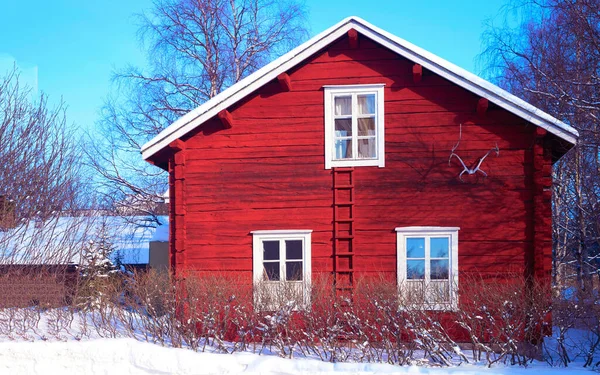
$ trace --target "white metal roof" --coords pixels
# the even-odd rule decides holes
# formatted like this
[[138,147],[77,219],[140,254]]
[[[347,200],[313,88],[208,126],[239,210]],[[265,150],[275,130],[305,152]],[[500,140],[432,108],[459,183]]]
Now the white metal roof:
[[[113,259],[118,253],[123,264],[147,264],[149,260],[149,241],[168,241],[168,224],[164,224],[157,228],[140,226],[135,224],[150,218],[142,216],[135,217],[107,216],[90,215],[75,217],[60,217],[37,223],[33,220],[0,233],[0,265],[53,265],[78,264],[82,263],[81,252],[90,240],[97,241],[103,228],[109,237],[114,250],[112,254]],[[160,222],[168,223],[168,218],[160,215]]]
[[574,144],[578,136],[577,130],[495,85],[429,52],[381,29],[357,17],[353,16],[345,19],[314,37],[235,84],[177,120],[151,140],[142,146],[142,156],[146,160],[175,140],[183,136],[216,115],[220,111],[229,107],[277,77],[280,74],[289,70],[347,33],[350,29],[354,29],[363,36],[367,37],[383,46],[479,96],[487,99],[491,102],[567,141]]

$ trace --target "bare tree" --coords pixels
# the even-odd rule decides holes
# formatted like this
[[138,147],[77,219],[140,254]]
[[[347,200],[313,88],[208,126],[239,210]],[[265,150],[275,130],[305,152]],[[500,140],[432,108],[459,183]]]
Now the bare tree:
[[14,68],[4,77],[0,79],[0,158],[2,162],[0,166],[0,196],[4,198],[6,213],[14,216],[15,222],[36,218],[43,220],[59,211],[76,209],[77,203],[77,192],[80,186],[78,160],[80,153],[74,138],[74,132],[66,123],[65,104],[61,102],[53,109],[49,108],[47,96],[43,94],[35,101],[31,100],[32,94],[30,88],[20,86],[18,71]]
[[547,112],[575,127],[581,133],[578,145],[565,155],[555,167],[554,172],[555,179],[553,213],[554,222],[555,276],[562,282],[570,280],[575,281],[581,290],[592,288],[593,275],[600,277],[600,172],[598,163],[600,134],[600,3],[596,0],[516,0],[507,5],[500,24],[490,24],[484,38],[487,48],[482,55],[488,74],[502,86]]
[[[64,277],[64,272],[72,262],[77,262],[82,240],[81,233],[85,233],[88,224],[79,210],[83,207],[89,207],[91,194],[87,193],[84,201],[79,193],[84,190],[82,178],[81,148],[73,128],[67,123],[66,106],[62,101],[51,107],[45,94],[39,95],[20,83],[18,70],[14,68],[0,79],[0,172],[0,283],[2,296],[12,295],[19,298],[14,292],[16,285],[23,281],[29,284],[28,278],[45,274],[52,279]],[[22,290],[16,293],[27,293]]]
[[306,37],[307,33],[304,25],[305,13],[302,3],[296,0],[210,0],[206,1],[188,0],[156,0],[151,11],[139,16],[141,23],[139,35],[148,57],[148,70],[130,67],[114,75],[119,93],[107,100],[102,112],[103,139],[88,147],[91,164],[99,172],[99,182],[111,205],[125,207],[125,211],[154,215],[167,187],[167,179],[163,172],[143,162],[138,154],[141,146],[178,118],[256,70],[275,57],[288,50]]

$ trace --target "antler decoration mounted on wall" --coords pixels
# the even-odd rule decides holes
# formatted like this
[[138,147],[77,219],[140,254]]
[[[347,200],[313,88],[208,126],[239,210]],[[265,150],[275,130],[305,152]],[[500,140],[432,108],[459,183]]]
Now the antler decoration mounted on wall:
[[462,137],[462,122],[459,129],[459,137],[458,141],[454,147],[452,148],[451,153],[449,159],[449,165],[451,165],[451,161],[453,157],[457,158],[463,167],[463,171],[459,175],[459,180],[463,181],[462,177],[466,172],[469,176],[477,173],[475,172],[480,172],[485,177],[487,177],[487,173],[479,168],[485,159],[490,153],[495,152],[497,157],[499,154],[499,149],[497,143],[495,147],[491,149],[482,157],[478,159],[474,168],[467,167],[463,161],[455,152],[459,145]]

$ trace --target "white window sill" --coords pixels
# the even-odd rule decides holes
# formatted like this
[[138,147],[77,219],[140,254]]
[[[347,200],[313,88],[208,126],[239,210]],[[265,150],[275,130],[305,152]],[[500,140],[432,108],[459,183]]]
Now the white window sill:
[[326,168],[327,169],[338,167],[357,167],[370,166],[374,166],[382,168],[385,167],[385,162],[383,158],[381,159],[365,159],[357,160],[353,159],[349,160],[332,160],[327,163]]

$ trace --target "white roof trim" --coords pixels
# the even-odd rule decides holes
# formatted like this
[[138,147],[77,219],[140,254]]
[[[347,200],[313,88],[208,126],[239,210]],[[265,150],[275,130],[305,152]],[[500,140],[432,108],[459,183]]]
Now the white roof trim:
[[176,139],[180,138],[223,110],[234,104],[273,79],[292,68],[345,34],[348,30],[353,29],[383,46],[479,96],[487,99],[493,103],[573,144],[577,141],[578,133],[575,129],[493,84],[417,46],[376,27],[361,19],[353,16],[345,19],[240,81],[177,120],[151,140],[142,146],[142,156],[146,160]]

